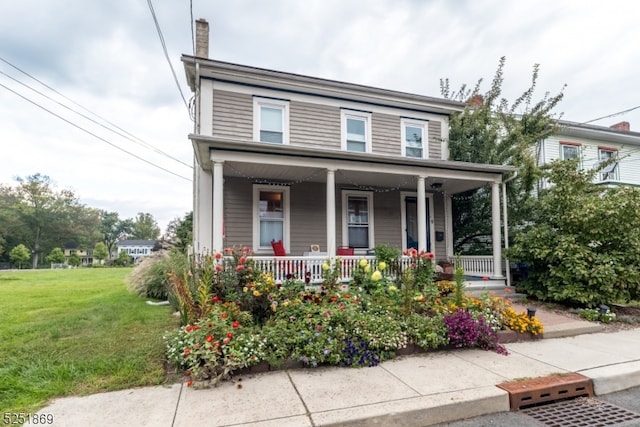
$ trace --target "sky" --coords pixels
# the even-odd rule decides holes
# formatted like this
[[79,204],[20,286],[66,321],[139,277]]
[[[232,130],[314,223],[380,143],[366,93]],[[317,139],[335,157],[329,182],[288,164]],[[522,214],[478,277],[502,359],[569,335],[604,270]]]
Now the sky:
[[[564,99],[555,110],[556,117],[580,123],[607,116],[590,124],[608,126],[621,121],[630,121],[631,130],[640,130],[640,49],[636,46],[640,37],[640,1],[496,0],[252,0],[4,0],[0,2],[0,184],[16,185],[15,178],[39,174],[49,176],[56,189],[70,189],[86,206],[118,213],[122,219],[135,217],[139,212],[151,213],[163,231],[172,219],[181,218],[192,209],[192,148],[187,136],[194,129],[187,106],[192,96],[186,82],[181,54],[193,55],[192,20],[204,17],[210,24],[210,57],[217,60],[431,96],[440,96],[440,79],[449,78],[451,90],[483,80],[481,91],[487,91],[501,57],[505,57],[503,96],[513,102],[529,85],[535,63],[541,66],[534,101],[564,91]],[[154,14],[163,37],[159,37],[154,20]],[[164,53],[163,42],[175,76]]]

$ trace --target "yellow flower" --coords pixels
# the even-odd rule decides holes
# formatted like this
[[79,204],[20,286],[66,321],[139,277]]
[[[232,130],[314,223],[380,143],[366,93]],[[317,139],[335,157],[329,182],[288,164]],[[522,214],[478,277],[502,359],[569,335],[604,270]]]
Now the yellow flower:
[[257,290],[254,290],[253,293],[254,296],[257,297],[261,296],[261,292]]
[[246,293],[247,293],[248,289],[246,286],[244,287],[243,288],[243,292]]
[[289,300],[285,300],[283,303],[284,308],[285,307],[289,306],[290,302]]
[[385,269],[387,265],[386,264],[384,261],[381,261],[378,266],[379,270],[381,270],[381,271]]
[[371,276],[371,280],[376,281],[380,280],[382,276],[379,270],[376,270]]
[[323,263],[322,265],[322,269],[325,271],[329,270],[330,267],[328,263]]
[[393,285],[389,286],[389,291],[393,292],[397,291],[397,287]]
[[371,269],[371,266],[368,264],[367,264],[364,269],[365,273],[369,273]]
[[367,266],[368,265],[368,261],[365,259],[361,259],[359,262],[360,267],[364,267],[363,268]]

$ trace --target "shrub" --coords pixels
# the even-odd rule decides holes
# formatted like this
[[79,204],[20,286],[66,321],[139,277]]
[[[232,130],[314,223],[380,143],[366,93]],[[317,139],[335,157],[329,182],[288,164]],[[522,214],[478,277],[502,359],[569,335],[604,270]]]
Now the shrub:
[[444,321],[448,330],[449,343],[456,348],[469,347],[478,347],[487,350],[493,350],[501,354],[507,355],[508,351],[499,342],[498,335],[491,327],[481,315],[475,319],[469,311],[462,309],[456,309],[453,314],[444,315]]
[[154,252],[150,257],[145,257],[125,279],[129,291],[143,297],[159,299],[164,300],[168,299],[170,286],[169,275],[172,272],[185,272],[187,269],[187,258],[181,251],[173,250],[169,252],[163,251]]

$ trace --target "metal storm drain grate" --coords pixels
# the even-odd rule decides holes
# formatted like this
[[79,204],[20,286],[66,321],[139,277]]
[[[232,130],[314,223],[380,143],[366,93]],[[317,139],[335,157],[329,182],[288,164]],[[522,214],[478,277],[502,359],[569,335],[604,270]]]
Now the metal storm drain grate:
[[585,396],[589,397],[594,395],[593,389],[593,385],[590,379],[579,374],[573,373],[568,373],[518,381],[513,381],[497,385],[509,393],[510,404],[511,410],[519,410],[531,406],[572,398]]
[[563,427],[586,426],[592,427],[601,426],[625,426],[636,425],[640,419],[640,414],[619,407],[614,405],[591,398],[579,398],[560,402],[527,408],[522,410],[522,413],[532,417],[546,426],[555,427]]

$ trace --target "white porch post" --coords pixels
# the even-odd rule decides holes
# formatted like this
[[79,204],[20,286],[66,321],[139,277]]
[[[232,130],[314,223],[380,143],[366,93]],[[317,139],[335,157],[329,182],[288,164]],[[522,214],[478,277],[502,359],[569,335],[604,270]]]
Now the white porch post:
[[223,161],[214,161],[213,164],[213,216],[212,214],[213,240],[211,250],[212,252],[221,251],[223,250],[223,226],[224,228],[223,213],[223,165]]
[[326,184],[326,234],[326,250],[329,257],[334,257],[336,253],[336,220],[335,191],[335,169],[327,169]]
[[418,250],[426,250],[427,246],[427,229],[426,224],[427,218],[426,203],[425,180],[425,176],[417,176],[417,198],[418,242]]
[[494,274],[494,278],[503,278],[501,265],[502,261],[501,246],[500,214],[500,205],[499,182],[492,182],[492,232],[493,254]]
[[203,253],[211,250],[212,244],[212,228],[211,230],[212,213],[211,209],[212,205],[212,176],[210,171],[205,171],[194,160],[194,211],[193,250],[197,253]]

